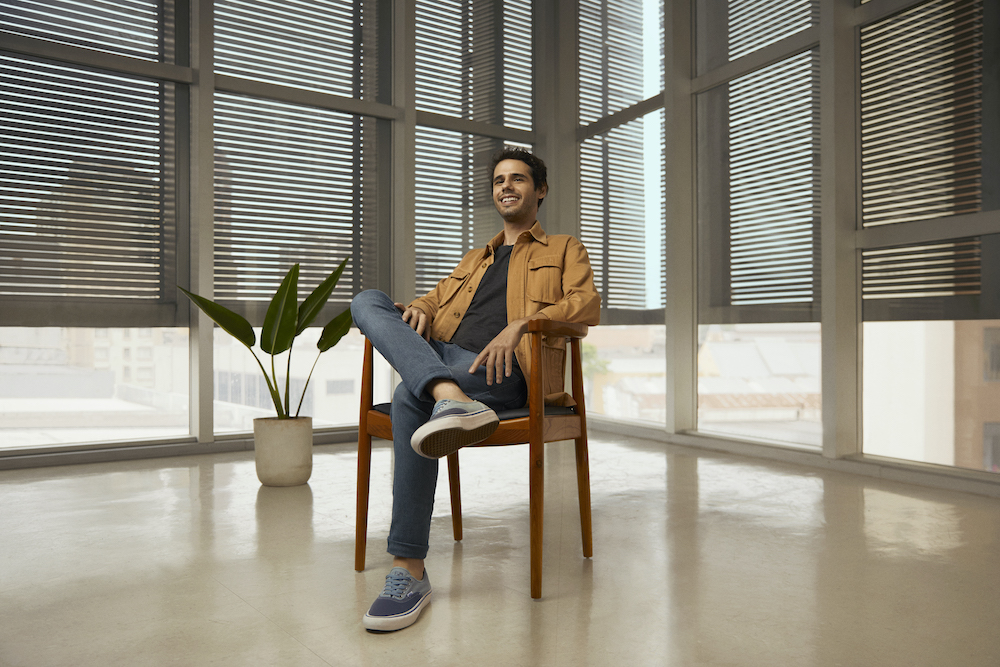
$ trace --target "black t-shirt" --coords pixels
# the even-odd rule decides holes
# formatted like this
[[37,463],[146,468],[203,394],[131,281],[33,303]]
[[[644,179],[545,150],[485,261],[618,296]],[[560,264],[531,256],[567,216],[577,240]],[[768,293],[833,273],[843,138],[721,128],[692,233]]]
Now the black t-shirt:
[[[510,257],[513,246],[501,245],[494,252],[494,262],[485,272],[470,305],[450,342],[470,351],[479,353],[508,325],[506,304],[507,288],[507,277]],[[515,373],[521,374],[515,359]]]

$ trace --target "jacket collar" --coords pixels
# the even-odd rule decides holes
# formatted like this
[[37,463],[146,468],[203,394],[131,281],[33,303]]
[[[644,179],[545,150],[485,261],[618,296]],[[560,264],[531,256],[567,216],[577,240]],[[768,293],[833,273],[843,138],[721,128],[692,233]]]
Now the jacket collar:
[[[547,245],[547,236],[541,226],[540,222],[536,220],[532,226],[528,231],[534,239],[544,245]],[[505,234],[502,229],[488,244],[484,252],[484,256],[492,255],[498,247],[504,243],[505,238]]]

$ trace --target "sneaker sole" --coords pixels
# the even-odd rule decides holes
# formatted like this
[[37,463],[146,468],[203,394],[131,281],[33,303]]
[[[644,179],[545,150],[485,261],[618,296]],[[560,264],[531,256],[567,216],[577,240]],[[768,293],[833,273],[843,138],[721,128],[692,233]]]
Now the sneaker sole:
[[478,443],[490,437],[498,428],[499,420],[493,410],[487,410],[469,415],[446,417],[422,425],[414,434],[411,440],[411,445],[415,452],[426,458],[440,458],[450,455],[463,447]]
[[392,616],[370,616],[367,612],[363,618],[363,626],[368,631],[374,633],[385,633],[403,629],[415,623],[423,609],[428,605],[433,591],[429,591],[414,608],[405,613]]

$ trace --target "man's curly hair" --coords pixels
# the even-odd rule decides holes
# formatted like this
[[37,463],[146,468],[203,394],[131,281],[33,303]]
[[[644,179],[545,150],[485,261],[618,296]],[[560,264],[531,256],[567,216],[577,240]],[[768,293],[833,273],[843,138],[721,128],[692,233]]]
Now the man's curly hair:
[[[493,175],[496,167],[501,161],[510,159],[522,161],[529,167],[535,190],[547,185],[547,167],[542,160],[530,152],[522,148],[506,146],[497,151],[492,155],[489,173],[490,181],[492,186]],[[542,204],[543,198],[538,201],[539,208]]]

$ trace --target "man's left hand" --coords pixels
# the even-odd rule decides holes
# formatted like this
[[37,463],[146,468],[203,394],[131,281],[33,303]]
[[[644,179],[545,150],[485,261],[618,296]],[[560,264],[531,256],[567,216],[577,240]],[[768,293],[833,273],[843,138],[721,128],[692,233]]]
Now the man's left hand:
[[496,383],[501,383],[504,377],[509,377],[513,374],[514,352],[521,338],[527,330],[528,318],[512,321],[489,343],[477,357],[469,370],[470,374],[475,373],[480,366],[486,366],[486,379],[488,385],[492,385],[495,377]]

